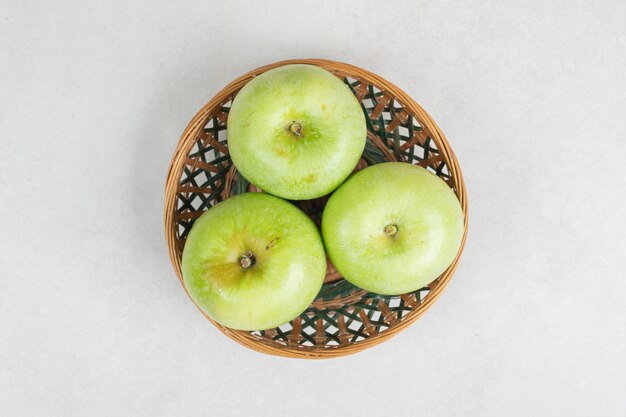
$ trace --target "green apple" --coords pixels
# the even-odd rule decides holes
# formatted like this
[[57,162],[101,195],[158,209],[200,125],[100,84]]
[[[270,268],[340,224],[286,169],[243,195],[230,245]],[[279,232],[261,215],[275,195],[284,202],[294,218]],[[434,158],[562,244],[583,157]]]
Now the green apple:
[[275,68],[256,77],[246,84],[235,97],[228,118],[228,143],[230,155],[239,172],[252,183],[268,193],[291,200],[313,199],[330,193],[348,177],[358,162],[365,146],[367,132],[364,114],[357,99],[343,82],[329,72],[317,66],[294,64]]
[[326,270],[326,259],[321,237],[314,223],[300,210],[288,202],[264,193],[245,193],[228,199],[215,205],[197,219],[187,238],[182,257],[182,269],[185,287],[195,303],[214,320],[227,327],[243,330],[261,330],[276,327],[298,316],[310,305],[322,286]]
[[421,167],[405,163],[385,163],[369,167],[353,175],[331,196],[323,212],[322,233],[327,252],[336,269],[351,283],[369,291],[382,294],[403,294],[426,286],[440,275],[454,260],[461,244],[464,231],[464,215],[458,200],[453,192],[444,181]]

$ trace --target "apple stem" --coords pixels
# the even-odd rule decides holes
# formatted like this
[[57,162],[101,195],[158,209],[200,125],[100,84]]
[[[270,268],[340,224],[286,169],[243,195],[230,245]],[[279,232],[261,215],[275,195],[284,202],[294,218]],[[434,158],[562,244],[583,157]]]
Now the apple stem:
[[250,252],[246,254],[241,256],[240,260],[240,264],[244,269],[248,269],[254,265],[255,261],[254,255]]
[[395,236],[397,233],[398,229],[396,225],[390,224],[385,227],[384,232],[387,236]]
[[290,125],[288,130],[296,136],[301,136],[301,131],[302,127],[301,124],[295,121],[293,121]]

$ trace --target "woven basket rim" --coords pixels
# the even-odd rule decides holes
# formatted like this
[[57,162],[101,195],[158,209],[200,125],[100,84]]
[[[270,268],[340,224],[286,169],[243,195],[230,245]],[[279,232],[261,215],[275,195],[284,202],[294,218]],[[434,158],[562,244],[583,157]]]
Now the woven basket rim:
[[314,65],[330,70],[338,70],[372,82],[383,91],[391,94],[412,114],[416,115],[424,126],[428,128],[437,145],[438,150],[445,160],[451,177],[456,185],[456,193],[464,214],[464,231],[461,245],[453,262],[439,278],[437,285],[432,288],[428,296],[399,323],[383,332],[358,342],[321,349],[307,346],[296,347],[274,343],[253,337],[249,332],[234,330],[223,326],[211,319],[200,307],[196,306],[200,312],[224,334],[241,344],[255,351],[280,356],[297,358],[318,359],[337,357],[353,354],[374,346],[392,337],[412,324],[427,311],[440,296],[450,281],[456,270],[467,239],[468,221],[467,193],[459,164],[453,151],[443,133],[428,113],[407,94],[395,85],[374,73],[350,64],[324,59],[291,59],[277,62],[259,67],[237,78],[223,88],[204,105],[189,122],[179,140],[169,166],[165,189],[164,221],[166,241],[172,265],[185,292],[191,298],[182,278],[181,259],[177,252],[174,215],[177,199],[177,188],[189,149],[189,138],[195,138],[203,128],[212,109],[223,102],[255,76],[274,68],[289,64],[305,64]]

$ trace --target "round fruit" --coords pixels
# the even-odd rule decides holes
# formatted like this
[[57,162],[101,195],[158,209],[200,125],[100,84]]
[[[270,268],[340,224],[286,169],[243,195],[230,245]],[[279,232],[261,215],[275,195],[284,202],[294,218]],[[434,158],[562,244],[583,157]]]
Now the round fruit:
[[438,277],[454,260],[461,244],[464,231],[464,216],[458,200],[453,192],[444,181],[421,167],[405,163],[384,163],[369,167],[353,175],[331,196],[323,212],[322,233],[326,249],[333,264],[342,275],[353,284],[369,291],[382,294],[402,294],[424,287]]
[[314,223],[300,210],[288,202],[264,193],[247,193],[232,197],[214,206],[197,219],[187,238],[182,257],[182,270],[186,289],[196,304],[214,320],[227,327],[244,330],[261,330],[276,327],[298,316],[310,305],[322,286],[326,270],[326,259],[320,235]]
[[241,174],[252,183],[267,192],[290,200],[299,200],[316,198],[330,193],[348,177],[358,162],[364,149],[367,134],[364,114],[358,101],[346,85],[329,72],[317,66],[295,64],[276,68],[259,75],[244,86],[235,98],[229,113],[228,126],[228,144],[231,158]]

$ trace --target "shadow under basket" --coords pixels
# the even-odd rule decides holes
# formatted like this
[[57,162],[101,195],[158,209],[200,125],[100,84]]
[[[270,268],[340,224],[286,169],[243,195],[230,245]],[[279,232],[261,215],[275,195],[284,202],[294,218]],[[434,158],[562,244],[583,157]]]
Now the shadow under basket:
[[[443,134],[428,114],[402,90],[377,75],[352,65],[320,59],[306,59],[279,62],[256,69],[233,81],[208,102],[195,116],[182,134],[169,168],[165,193],[165,233],[172,264],[182,284],[181,258],[186,238],[195,220],[213,205],[235,194],[258,190],[239,175],[229,156],[227,142],[227,126],[228,114],[233,98],[244,85],[257,75],[279,66],[296,63],[316,65],[330,71],[348,85],[362,105],[367,120],[368,134],[366,148],[356,169],[387,161],[399,161],[422,166],[439,176],[452,188],[459,200],[465,215],[465,227],[463,241],[454,261],[444,273],[426,287],[404,295],[388,296],[371,293],[351,285],[329,264],[325,282],[319,294],[307,310],[295,319],[276,328],[262,331],[238,331],[223,326],[206,317],[223,333],[248,348],[272,355],[315,359],[335,357],[352,354],[385,341],[418,319],[438,298],[450,280],[457,266],[467,236],[467,197],[461,171],[453,152]],[[326,198],[294,202],[319,225]]]

